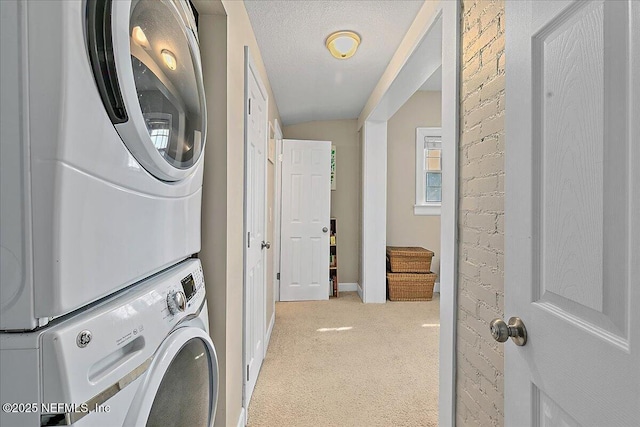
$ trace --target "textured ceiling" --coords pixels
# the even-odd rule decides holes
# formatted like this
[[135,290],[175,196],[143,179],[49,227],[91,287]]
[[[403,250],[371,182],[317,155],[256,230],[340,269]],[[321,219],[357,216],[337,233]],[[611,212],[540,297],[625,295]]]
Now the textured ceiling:
[[[348,0],[332,1],[313,0],[309,1],[246,0],[245,5],[253,27],[283,124],[287,125],[309,121],[357,118],[424,1],[385,0],[363,1]],[[339,60],[332,57],[324,45],[328,35],[339,30],[353,30],[361,36],[362,42],[355,56],[347,60]]]

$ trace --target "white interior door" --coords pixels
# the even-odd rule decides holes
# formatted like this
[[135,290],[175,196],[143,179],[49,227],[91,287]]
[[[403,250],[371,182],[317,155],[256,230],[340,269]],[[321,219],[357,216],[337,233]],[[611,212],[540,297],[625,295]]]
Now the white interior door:
[[245,303],[244,307],[245,319],[245,361],[246,365],[245,392],[245,408],[248,408],[249,403],[264,356],[265,320],[265,295],[266,273],[265,265],[266,255],[265,251],[266,225],[266,165],[267,135],[267,93],[257,73],[247,48],[245,54],[246,60],[245,159]]
[[331,142],[324,141],[283,140],[282,178],[281,260],[280,301],[324,300],[329,298],[329,238],[330,216],[330,158]]
[[521,348],[510,341],[505,343],[505,424],[543,426],[637,426],[640,422],[640,233],[640,119],[640,1],[515,1],[506,3],[507,116],[506,121],[506,317],[517,316],[524,320],[529,341]]

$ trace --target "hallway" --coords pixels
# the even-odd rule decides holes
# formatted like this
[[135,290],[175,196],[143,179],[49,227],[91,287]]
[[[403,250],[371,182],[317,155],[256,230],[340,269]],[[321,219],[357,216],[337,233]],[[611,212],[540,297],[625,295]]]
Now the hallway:
[[356,292],[345,292],[337,299],[313,302],[276,303],[276,321],[267,353],[250,403],[248,425],[253,427],[302,426],[437,426],[438,374],[439,294],[434,294],[434,300],[427,302],[388,302],[384,304],[362,304]]

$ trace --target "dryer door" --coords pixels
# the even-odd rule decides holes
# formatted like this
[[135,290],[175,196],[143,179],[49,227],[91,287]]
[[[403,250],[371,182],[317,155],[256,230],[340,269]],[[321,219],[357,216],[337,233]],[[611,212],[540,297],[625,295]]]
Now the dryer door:
[[151,365],[147,371],[132,403],[124,423],[127,426],[180,426],[207,427],[213,424],[216,409],[218,388],[218,363],[216,353],[212,342],[208,335],[201,329],[193,327],[183,327],[168,336],[155,354]]
[[196,28],[192,12],[184,0],[161,0],[156,1],[130,0],[124,1],[96,0],[87,3],[87,43],[94,76],[106,110],[127,148],[147,171],[163,181],[177,181],[189,175],[201,160],[206,133],[206,108],[200,56]]

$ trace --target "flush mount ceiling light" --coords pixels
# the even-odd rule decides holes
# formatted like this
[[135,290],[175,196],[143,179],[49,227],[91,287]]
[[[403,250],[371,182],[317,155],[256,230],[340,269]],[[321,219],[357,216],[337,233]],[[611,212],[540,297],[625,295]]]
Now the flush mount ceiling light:
[[359,35],[351,31],[339,31],[331,34],[326,40],[326,47],[335,58],[340,59],[347,59],[354,55],[361,41]]
[[167,67],[171,70],[176,70],[177,66],[177,61],[175,55],[170,51],[164,48],[161,52],[162,57]]

